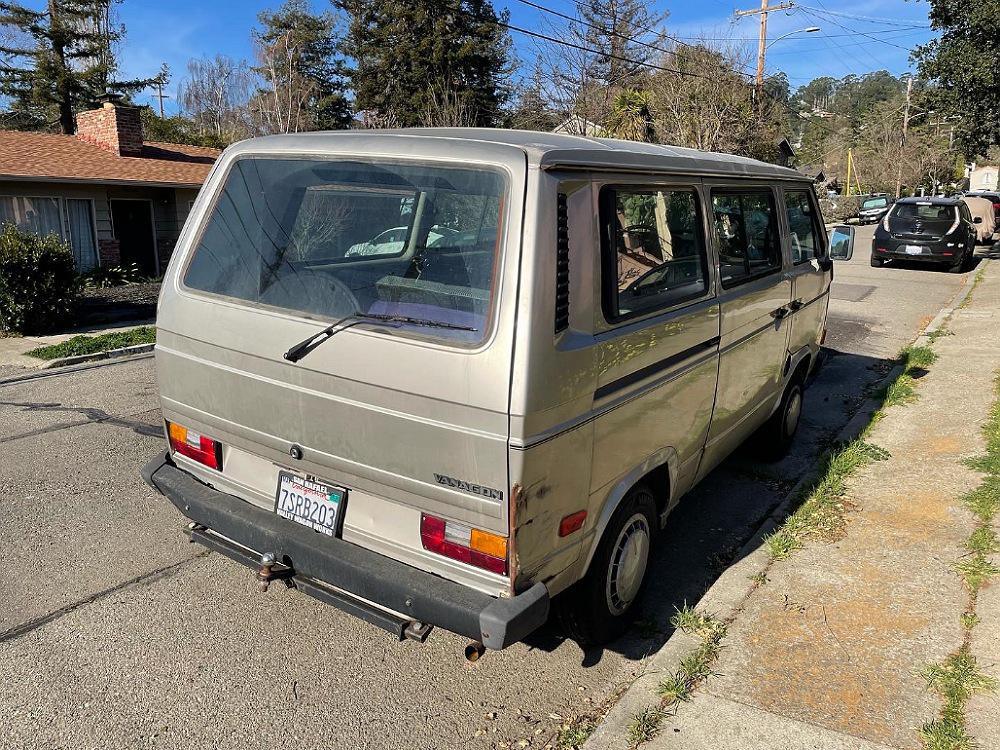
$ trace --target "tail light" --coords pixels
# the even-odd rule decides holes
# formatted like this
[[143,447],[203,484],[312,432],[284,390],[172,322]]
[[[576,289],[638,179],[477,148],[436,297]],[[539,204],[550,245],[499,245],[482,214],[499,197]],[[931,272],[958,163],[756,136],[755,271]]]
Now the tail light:
[[425,550],[502,575],[507,575],[507,538],[422,513],[420,530],[422,544]]
[[882,222],[882,227],[886,232],[890,232],[889,223],[889,219],[891,211],[887,212]]
[[959,226],[961,222],[961,216],[959,211],[955,208],[955,220],[951,226],[945,234],[948,235],[954,232]]
[[993,208],[996,213],[1000,213],[1000,202],[996,203],[993,203]]
[[218,441],[200,434],[178,424],[167,422],[169,442],[171,450],[215,470],[222,471],[222,444]]

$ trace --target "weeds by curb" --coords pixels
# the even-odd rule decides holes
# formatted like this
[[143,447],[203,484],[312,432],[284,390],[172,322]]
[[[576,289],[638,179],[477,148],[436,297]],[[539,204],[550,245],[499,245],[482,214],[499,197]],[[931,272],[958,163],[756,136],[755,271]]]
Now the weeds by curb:
[[968,553],[955,563],[955,570],[963,579],[969,593],[969,605],[960,618],[964,633],[962,647],[941,663],[927,666],[921,673],[930,688],[942,697],[944,704],[938,718],[924,724],[919,733],[925,750],[970,750],[976,746],[966,729],[965,705],[975,692],[990,692],[997,689],[997,681],[982,673],[970,648],[972,630],[979,625],[980,619],[975,612],[980,589],[1000,573],[1000,569],[991,560],[990,556],[1000,551],[1000,543],[992,524],[1000,509],[1000,373],[995,380],[996,397],[983,430],[987,444],[986,453],[966,462],[969,467],[984,474],[981,484],[963,498],[963,502],[978,522],[964,545]]

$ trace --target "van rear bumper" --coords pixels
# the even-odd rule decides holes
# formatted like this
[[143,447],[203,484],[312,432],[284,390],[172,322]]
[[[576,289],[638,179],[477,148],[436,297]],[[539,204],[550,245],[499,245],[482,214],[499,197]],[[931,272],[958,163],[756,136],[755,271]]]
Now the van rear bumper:
[[[499,599],[337,538],[330,538],[258,508],[234,496],[215,490],[176,466],[165,451],[146,464],[141,473],[146,483],[169,499],[189,519],[213,534],[198,533],[191,538],[246,565],[258,565],[260,553],[273,553],[279,561],[290,559],[295,574],[291,580],[301,577],[303,590],[314,595],[315,582],[336,588],[357,599],[339,595],[318,597],[345,611],[383,625],[388,613],[367,603],[374,602],[413,621],[437,626],[483,643],[488,648],[499,650],[519,641],[543,624],[548,617],[550,601],[546,586],[540,582],[513,598]],[[215,534],[247,548],[248,554],[240,555],[238,546],[212,541]]]

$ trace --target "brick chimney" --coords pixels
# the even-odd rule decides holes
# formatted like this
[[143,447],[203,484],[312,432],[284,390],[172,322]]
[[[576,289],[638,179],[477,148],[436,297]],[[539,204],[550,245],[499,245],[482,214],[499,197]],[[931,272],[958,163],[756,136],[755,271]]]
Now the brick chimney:
[[143,136],[139,108],[121,105],[119,95],[107,94],[100,98],[102,105],[99,109],[81,112],[76,116],[77,124],[76,137],[120,156],[137,156],[142,152]]

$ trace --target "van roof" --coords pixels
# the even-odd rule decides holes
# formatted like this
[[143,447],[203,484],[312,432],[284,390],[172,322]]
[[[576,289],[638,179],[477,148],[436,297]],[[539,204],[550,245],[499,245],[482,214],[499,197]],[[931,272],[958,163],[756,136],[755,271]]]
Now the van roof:
[[326,146],[341,152],[347,140],[365,140],[369,146],[374,141],[393,151],[398,147],[410,152],[415,138],[432,142],[442,155],[455,155],[457,150],[468,149],[475,152],[477,145],[516,149],[526,154],[530,165],[543,169],[593,169],[627,171],[682,171],[696,174],[792,179],[812,182],[809,177],[793,169],[739,156],[674,146],[546,132],[485,128],[409,128],[392,130],[325,131],[266,137],[243,142],[236,147],[237,151],[253,152],[259,145],[269,150],[321,150]]

